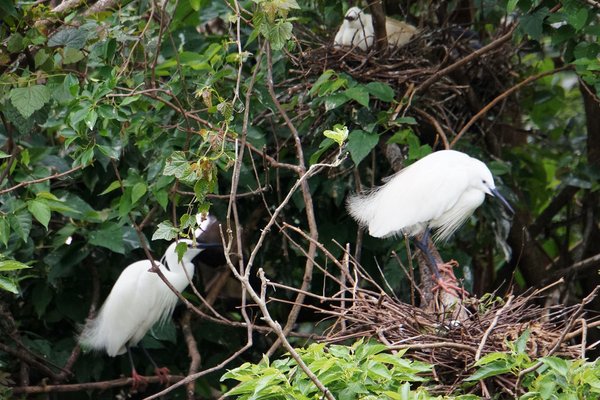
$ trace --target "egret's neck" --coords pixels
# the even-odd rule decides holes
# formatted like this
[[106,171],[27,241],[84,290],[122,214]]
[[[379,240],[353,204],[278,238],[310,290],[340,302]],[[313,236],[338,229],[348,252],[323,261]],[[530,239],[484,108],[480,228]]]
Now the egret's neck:
[[165,261],[169,270],[163,271],[165,275],[171,283],[179,290],[183,290],[187,286],[188,282],[188,275],[191,280],[194,273],[194,264],[185,257],[180,261],[178,259],[178,255],[175,253],[166,256]]

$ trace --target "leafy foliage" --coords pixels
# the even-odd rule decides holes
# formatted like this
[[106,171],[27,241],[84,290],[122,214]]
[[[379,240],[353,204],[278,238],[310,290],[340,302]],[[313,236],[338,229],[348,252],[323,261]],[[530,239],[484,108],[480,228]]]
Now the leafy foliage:
[[[115,10],[81,8],[57,10],[42,2],[0,2],[3,19],[0,44],[0,283],[3,317],[2,344],[18,345],[54,365],[64,366],[75,351],[77,328],[89,314],[94,291],[103,299],[125,265],[145,257],[145,245],[158,257],[175,236],[191,237],[197,224],[194,214],[209,211],[223,219],[235,207],[245,250],[253,249],[269,217],[298,179],[302,164],[325,162],[343,146],[349,155],[339,168],[310,177],[308,199],[296,193],[277,220],[310,231],[313,214],[320,244],[336,258],[342,255],[340,243],[362,246],[362,266],[375,277],[383,270],[391,291],[408,298],[407,281],[396,260],[409,261],[404,242],[359,237],[344,208],[344,198],[358,186],[371,187],[393,172],[380,147],[396,143],[403,150],[407,164],[442,146],[430,123],[414,110],[430,111],[449,135],[451,115],[437,115],[422,105],[431,92],[406,90],[423,82],[381,82],[343,72],[342,61],[322,68],[315,77],[291,61],[310,45],[295,37],[308,29],[329,41],[344,13],[338,1],[257,0],[244,2],[192,1],[124,2]],[[525,224],[539,227],[524,250],[515,251],[523,236],[508,244],[506,220],[491,206],[483,206],[443,253],[462,262],[466,283],[481,292],[494,289],[513,274],[521,288],[539,283],[542,278],[590,255],[598,225],[595,210],[600,175],[592,157],[582,93],[599,93],[598,24],[594,2],[509,0],[474,4],[470,25],[481,46],[501,35],[509,14],[518,24],[509,56],[511,78],[516,82],[563,65],[572,69],[536,80],[506,99],[501,111],[470,128],[456,146],[489,162],[500,186],[523,213]],[[425,389],[414,389],[428,366],[386,353],[372,342],[345,347],[314,345],[300,353],[342,396],[399,394],[403,398],[428,398]],[[272,228],[256,261],[271,280],[298,287],[304,282],[325,282],[320,271],[305,277],[306,239]],[[597,390],[597,367],[585,362],[549,359],[524,382],[532,393],[571,393],[571,381],[584,396]],[[191,322],[205,368],[214,367],[243,345],[247,334],[238,328],[204,319]],[[318,394],[290,359],[239,367],[237,378],[260,377],[261,386],[249,384],[240,396],[279,390],[265,383],[278,381],[305,396]],[[187,347],[172,324],[167,330],[152,332],[143,343],[157,352],[157,361],[182,374],[188,369]],[[105,381],[130,370],[127,361],[85,354],[70,366],[74,382]],[[453,16],[452,4],[437,1],[432,7],[414,2],[404,12],[428,32],[439,31],[440,15]],[[483,357],[478,369],[488,374],[513,372],[534,361],[518,353]],[[480,62],[476,59],[447,81],[467,77],[444,101],[450,103],[476,91],[468,74]],[[22,359],[0,353],[0,387],[17,381]],[[592,268],[570,282],[569,297],[583,295],[598,275]],[[214,307],[236,323],[243,317],[225,294]],[[234,361],[257,360],[271,339],[260,337],[251,351]],[[546,212],[558,192],[573,188],[571,195],[551,216]],[[206,393],[219,385],[216,377],[199,379],[196,390]],[[274,316],[282,320],[290,314],[287,306],[269,303]],[[33,369],[31,384],[47,380],[47,372]],[[219,16],[223,32],[205,29]],[[533,249],[543,249],[541,257],[520,257]],[[196,295],[185,294],[195,306],[203,303]],[[557,260],[540,266],[524,260]],[[507,88],[490,81],[496,95]],[[318,251],[313,260],[321,264],[324,251]],[[343,387],[346,372],[354,385]],[[114,398],[116,393],[108,390],[99,396]],[[296,139],[287,119],[300,132]],[[316,331],[309,315],[305,325]],[[443,62],[455,57],[453,47]],[[505,128],[519,137],[513,142]],[[292,294],[277,294],[293,301]]]

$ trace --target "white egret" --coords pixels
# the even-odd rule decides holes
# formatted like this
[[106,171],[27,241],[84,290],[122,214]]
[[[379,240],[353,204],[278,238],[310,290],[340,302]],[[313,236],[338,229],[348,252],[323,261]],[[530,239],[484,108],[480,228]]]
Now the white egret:
[[[361,50],[365,51],[372,46],[375,36],[372,16],[363,12],[359,7],[351,7],[345,15],[344,20],[337,33],[334,40],[334,47],[351,47],[358,46]],[[417,28],[405,22],[388,17],[386,17],[386,31],[388,39],[388,45],[391,47],[400,47],[408,43],[413,36],[418,32]]]
[[[87,321],[79,337],[79,341],[84,349],[104,351],[111,357],[128,352],[132,367],[132,376],[135,386],[145,381],[136,371],[131,356],[130,347],[138,344],[150,328],[157,322],[163,323],[170,317],[177,302],[178,298],[158,275],[150,270],[153,263],[149,260],[142,260],[131,264],[123,270],[96,317]],[[160,263],[156,262],[157,266],[175,289],[180,292],[186,288],[194,273],[194,265],[191,260],[206,248],[218,246],[221,244],[193,242],[187,239],[180,239],[168,247]],[[161,381],[165,381],[169,372],[167,368],[159,368],[149,357],[155,367],[155,370]],[[180,261],[176,250],[177,243],[184,243],[188,246]]]
[[386,179],[386,183],[366,194],[358,194],[349,197],[347,203],[350,214],[362,225],[368,227],[369,235],[379,238],[401,235],[413,236],[423,234],[422,241],[414,241],[417,246],[428,258],[439,284],[443,287],[435,261],[428,249],[427,244],[430,229],[435,229],[434,240],[445,240],[463,224],[483,202],[486,194],[497,197],[510,212],[514,213],[513,209],[503,196],[496,189],[491,172],[484,163],[461,152],[450,150],[441,150],[433,153],[421,159],[392,176]]

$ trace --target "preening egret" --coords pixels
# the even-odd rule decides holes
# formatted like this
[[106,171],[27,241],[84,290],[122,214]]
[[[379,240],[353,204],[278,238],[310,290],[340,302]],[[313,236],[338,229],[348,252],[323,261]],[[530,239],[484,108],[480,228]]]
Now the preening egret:
[[414,241],[418,248],[424,252],[432,266],[433,271],[439,282],[439,271],[432,255],[428,250],[427,243],[430,229],[435,229],[434,240],[445,240],[456,231],[483,202],[486,194],[497,197],[512,214],[514,210],[496,188],[491,172],[484,163],[461,152],[450,150],[443,150],[432,153],[388,178],[383,186],[376,188],[369,193],[354,195],[348,198],[347,204],[350,214],[362,225],[368,227],[369,234],[374,237],[382,238],[399,235],[413,236],[423,234],[422,241]]
[[[152,266],[151,260],[142,260],[131,264],[123,270],[96,317],[87,321],[79,337],[79,341],[84,349],[104,351],[111,357],[128,352],[132,367],[132,376],[135,386],[144,381],[136,371],[131,357],[130,346],[135,346],[156,322],[164,323],[170,316],[177,302],[178,298],[156,273],[149,271]],[[193,242],[187,239],[180,239],[168,247],[160,263],[156,262],[157,266],[175,289],[181,292],[186,288],[194,273],[194,265],[191,260],[206,248],[218,246],[221,244]],[[176,251],[177,243],[186,243],[187,248],[180,262]],[[162,380],[166,379],[169,371],[165,368],[158,368],[153,362],[157,374]]]
[[[375,37],[374,28],[371,15],[364,13],[359,7],[352,7],[347,12],[334,40],[334,47],[351,47],[358,46],[361,50],[365,51],[372,46]],[[388,45],[391,47],[400,47],[408,43],[413,36],[418,32],[417,28],[405,22],[386,17],[386,31],[388,39]]]

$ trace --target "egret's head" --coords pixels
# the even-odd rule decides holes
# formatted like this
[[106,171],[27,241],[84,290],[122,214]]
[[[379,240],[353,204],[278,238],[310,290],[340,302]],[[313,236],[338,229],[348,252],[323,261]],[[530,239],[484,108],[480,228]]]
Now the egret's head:
[[344,18],[351,27],[359,28],[361,25],[363,17],[363,14],[361,9],[357,7],[351,7],[347,12]]
[[185,252],[180,260],[184,263],[192,262],[192,259],[198,255],[207,248],[222,247],[221,243],[205,243],[197,241],[193,241],[189,239],[179,239],[170,245],[165,253],[165,257],[167,258],[167,263],[170,257],[177,257],[174,259],[179,259],[177,252],[177,246],[182,243],[186,245]]
[[496,188],[491,171],[488,168],[483,162],[474,159],[475,162],[470,172],[472,173],[472,184],[479,189],[485,193],[491,196],[496,197],[511,214],[514,214],[514,210],[508,202],[500,193]]

